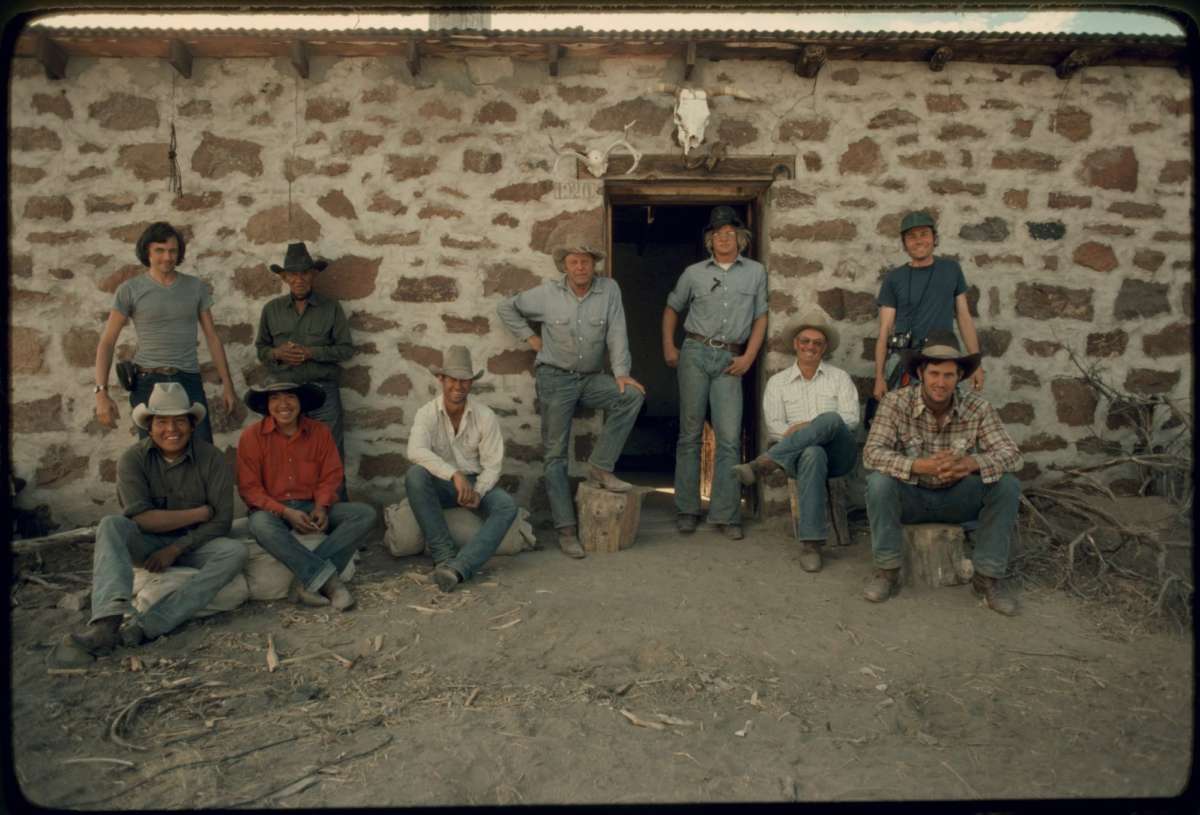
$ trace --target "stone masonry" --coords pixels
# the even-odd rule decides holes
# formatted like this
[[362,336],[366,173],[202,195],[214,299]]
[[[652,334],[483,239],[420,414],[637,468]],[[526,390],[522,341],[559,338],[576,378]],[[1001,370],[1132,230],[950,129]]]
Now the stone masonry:
[[[182,229],[190,242],[183,270],[207,281],[238,392],[261,378],[252,343],[260,309],[283,286],[267,268],[293,239],[332,261],[317,289],[343,300],[358,349],[344,379],[349,484],[356,497],[384,505],[401,497],[409,420],[437,386],[427,369],[451,343],[466,343],[487,373],[476,392],[501,415],[510,451],[503,483],[536,511],[544,508],[531,352],[507,333],[494,314],[498,300],[556,274],[549,252],[569,230],[601,239],[604,211],[600,183],[577,183],[564,163],[554,175],[546,136],[576,148],[607,144],[632,119],[634,144],[645,153],[673,153],[670,99],[653,88],[683,66],[657,58],[565,59],[553,79],[542,62],[480,57],[424,61],[416,79],[396,59],[312,59],[309,79],[299,79],[286,59],[195,59],[191,80],[174,79],[169,65],[150,59],[72,59],[66,80],[49,81],[33,60],[15,59],[10,125],[12,456],[15,473],[29,481],[22,503],[49,503],[59,524],[83,524],[115,509],[114,462],[130,441],[129,408],[117,391],[122,428],[106,431],[93,419],[92,363],[97,337],[119,282],[141,272],[132,243],[148,221],[166,219]],[[881,273],[904,258],[896,231],[903,211],[926,206],[940,219],[940,253],[959,259],[966,273],[986,355],[987,397],[999,408],[1026,454],[1028,479],[1063,461],[1093,461],[1129,436],[1082,383],[1067,348],[1122,388],[1187,400],[1191,387],[1193,178],[1190,83],[1170,68],[1088,67],[1064,84],[1049,67],[951,63],[939,74],[920,63],[829,63],[816,82],[799,77],[787,61],[699,61],[694,83],[749,88],[764,100],[713,99],[709,136],[731,144],[731,154],[794,154],[798,178],[774,183],[761,248],[772,291],[766,376],[790,363],[783,330],[809,302],[820,303],[842,327],[843,342],[833,359],[868,390]],[[247,411],[227,416],[215,410],[216,441],[231,454]],[[168,191],[170,123],[175,123],[184,194]],[[591,417],[577,424],[576,458],[597,429]],[[136,341],[127,327],[117,355]]]

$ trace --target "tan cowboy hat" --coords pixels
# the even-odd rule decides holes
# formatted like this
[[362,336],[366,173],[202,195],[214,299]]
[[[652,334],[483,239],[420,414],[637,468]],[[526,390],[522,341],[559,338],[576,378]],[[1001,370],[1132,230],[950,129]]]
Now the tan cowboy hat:
[[295,393],[299,400],[301,414],[307,414],[323,405],[325,400],[325,393],[319,386],[309,383],[298,383],[285,380],[274,376],[261,386],[251,386],[244,399],[246,405],[252,410],[261,415],[267,415],[270,393],[289,392]]
[[981,364],[981,353],[963,354],[957,338],[953,331],[931,331],[920,349],[908,349],[901,352],[901,363],[910,376],[916,379],[918,366],[926,362],[935,362],[954,361],[964,368],[961,379],[968,379]]
[[553,251],[553,256],[556,266],[560,273],[565,273],[564,261],[566,256],[570,254],[587,254],[592,257],[597,271],[606,257],[605,253],[588,245],[581,243],[572,243],[572,244],[561,246]]
[[473,373],[473,366],[469,349],[461,345],[450,346],[446,353],[443,366],[431,365],[428,369],[436,375],[441,375],[460,380],[475,380],[483,376],[483,369]]
[[830,323],[828,316],[820,308],[812,308],[801,315],[800,320],[789,329],[789,344],[793,343],[798,333],[805,329],[813,329],[821,332],[826,337],[826,352],[832,352],[837,348],[840,342],[839,332]]
[[165,416],[192,415],[198,424],[206,415],[206,408],[202,403],[191,401],[182,384],[175,382],[160,382],[155,384],[146,402],[135,406],[132,411],[132,419],[136,426],[144,430],[148,429],[152,416],[160,415]]

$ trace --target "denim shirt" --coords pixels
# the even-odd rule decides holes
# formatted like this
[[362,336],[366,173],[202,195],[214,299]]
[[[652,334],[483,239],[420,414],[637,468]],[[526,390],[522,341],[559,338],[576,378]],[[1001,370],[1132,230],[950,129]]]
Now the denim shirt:
[[501,320],[513,335],[524,341],[534,334],[527,321],[541,322],[542,349],[536,355],[536,364],[544,364],[579,373],[594,373],[603,370],[605,348],[607,344],[613,375],[617,377],[629,376],[631,363],[623,305],[618,284],[611,278],[595,277],[588,292],[581,298],[571,291],[565,277],[547,282],[503,300],[496,308]]
[[711,257],[686,267],[667,299],[667,306],[679,313],[686,309],[688,313],[684,326],[685,331],[731,343],[744,343],[749,337],[754,321],[768,311],[766,276],[765,267],[756,261],[739,255],[726,272]]

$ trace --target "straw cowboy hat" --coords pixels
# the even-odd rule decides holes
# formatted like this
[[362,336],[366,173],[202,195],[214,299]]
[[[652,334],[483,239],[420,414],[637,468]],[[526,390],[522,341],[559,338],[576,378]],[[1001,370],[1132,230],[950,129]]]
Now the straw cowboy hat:
[[443,366],[432,365],[428,368],[434,375],[441,375],[460,380],[475,380],[483,376],[483,370],[472,373],[474,370],[469,350],[464,346],[456,345],[450,347],[446,352]]
[[839,346],[840,338],[837,329],[831,325],[827,316],[821,309],[813,308],[802,314],[798,322],[789,329],[789,344],[793,343],[799,332],[805,329],[813,329],[822,333],[826,339],[826,352],[832,352]]
[[167,416],[191,415],[197,423],[203,420],[207,411],[203,404],[191,401],[182,384],[175,382],[160,382],[155,384],[146,402],[135,406],[132,411],[132,419],[136,426],[144,430],[149,428],[151,417],[158,415]]
[[282,266],[271,264],[270,269],[273,273],[280,274],[290,272],[304,272],[312,269],[319,272],[325,269],[328,264],[326,260],[314,260],[310,255],[304,242],[298,242],[287,245],[284,261]]
[[251,386],[244,399],[246,405],[252,410],[264,416],[268,414],[269,397],[271,393],[288,392],[294,393],[299,399],[301,413],[306,414],[321,407],[325,400],[325,395],[321,387],[308,383],[298,383],[275,378],[269,380],[262,386]]
[[565,273],[564,261],[568,254],[587,254],[592,257],[597,270],[606,257],[605,253],[581,242],[574,242],[561,246],[553,251],[554,262],[560,273]]
[[964,369],[960,379],[968,379],[981,364],[981,353],[963,354],[957,338],[952,331],[931,331],[920,349],[908,349],[901,352],[901,363],[910,376],[916,379],[918,367],[926,362],[936,362],[955,361]]

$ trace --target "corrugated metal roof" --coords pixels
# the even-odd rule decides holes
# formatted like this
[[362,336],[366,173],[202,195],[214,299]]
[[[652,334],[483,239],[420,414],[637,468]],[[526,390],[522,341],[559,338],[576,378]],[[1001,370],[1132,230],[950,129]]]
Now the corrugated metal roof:
[[390,36],[412,38],[464,37],[503,40],[540,39],[569,39],[611,42],[650,40],[659,41],[695,41],[818,40],[852,42],[923,40],[1063,44],[1082,45],[1094,43],[1160,44],[1185,45],[1185,36],[1158,34],[1131,34],[947,31],[850,31],[676,30],[590,31],[581,27],[533,30],[388,28],[316,29],[172,28],[55,27],[30,26],[25,33],[38,33],[53,37],[100,37],[227,36],[329,38],[386,37]]

